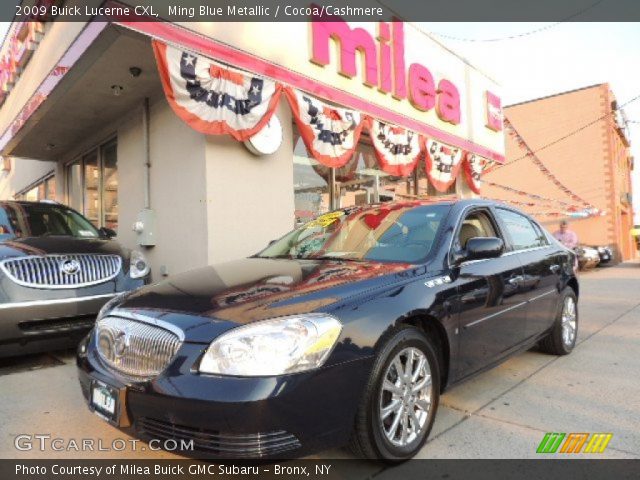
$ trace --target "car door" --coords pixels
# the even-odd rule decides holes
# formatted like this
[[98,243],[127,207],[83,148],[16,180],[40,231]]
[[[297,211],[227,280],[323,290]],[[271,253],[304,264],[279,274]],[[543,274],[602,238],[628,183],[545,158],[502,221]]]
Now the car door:
[[539,225],[525,215],[507,208],[497,207],[496,211],[498,219],[509,237],[515,253],[523,266],[523,277],[522,287],[526,293],[529,304],[527,309],[526,338],[537,336],[550,328],[554,321],[559,297],[558,287],[561,280],[562,254],[555,246],[551,244]]
[[[526,295],[521,288],[523,270],[518,257],[506,251],[498,258],[464,261],[459,265],[452,268],[452,276],[455,280],[457,289],[457,306],[459,318],[460,350],[458,369],[459,378],[468,375],[489,365],[505,355],[524,338],[526,315]],[[457,232],[454,238],[453,250],[463,251],[468,238],[480,236],[495,236],[503,239],[508,249],[508,242],[502,233],[489,208],[479,208],[470,211],[464,215],[457,228]]]

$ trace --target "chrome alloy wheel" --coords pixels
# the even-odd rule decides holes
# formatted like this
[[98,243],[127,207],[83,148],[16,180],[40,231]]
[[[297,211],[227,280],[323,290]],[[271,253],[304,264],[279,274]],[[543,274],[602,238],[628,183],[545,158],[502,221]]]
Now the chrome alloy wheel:
[[574,298],[570,296],[565,297],[562,313],[561,323],[562,327],[562,335],[563,343],[567,346],[573,345],[576,335],[576,327],[577,321],[576,304]]
[[425,354],[416,348],[410,347],[404,349],[397,354],[386,370],[380,394],[379,407],[380,422],[387,440],[395,446],[405,447],[418,438],[426,426],[431,406],[432,390],[431,371]]

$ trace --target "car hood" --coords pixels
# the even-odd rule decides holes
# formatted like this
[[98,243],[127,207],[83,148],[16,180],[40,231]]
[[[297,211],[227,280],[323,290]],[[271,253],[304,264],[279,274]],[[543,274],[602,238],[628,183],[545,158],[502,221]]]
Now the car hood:
[[83,254],[87,253],[104,254],[114,254],[126,257],[127,253],[116,241],[97,238],[77,238],[66,236],[48,236],[46,237],[33,237],[17,238],[10,240],[0,242],[0,259],[29,256],[39,256],[53,254]]
[[202,268],[178,275],[160,283],[140,289],[130,295],[117,307],[121,310],[127,310],[173,324],[185,332],[185,340],[208,342],[224,331],[237,325],[273,317],[306,313],[322,309],[343,299],[375,287],[400,281],[408,275],[414,275],[419,268],[404,263],[354,262],[326,260],[300,260],[249,258]]

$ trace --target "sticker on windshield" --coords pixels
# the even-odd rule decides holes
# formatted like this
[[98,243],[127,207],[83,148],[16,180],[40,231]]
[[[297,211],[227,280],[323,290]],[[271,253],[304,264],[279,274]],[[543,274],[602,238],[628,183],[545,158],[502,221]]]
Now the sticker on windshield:
[[94,232],[87,230],[79,230],[78,232],[79,236],[84,237],[96,237],[96,235]]
[[305,228],[323,227],[324,228],[328,227],[340,218],[346,214],[342,211],[337,211],[335,212],[331,212],[320,216],[305,225]]

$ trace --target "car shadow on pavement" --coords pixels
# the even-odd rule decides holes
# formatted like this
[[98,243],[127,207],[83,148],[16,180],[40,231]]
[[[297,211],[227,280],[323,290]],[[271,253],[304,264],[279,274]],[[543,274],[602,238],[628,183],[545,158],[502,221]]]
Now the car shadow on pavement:
[[59,351],[35,354],[0,359],[0,376],[36,370],[63,365],[74,359],[73,350],[63,350]]

